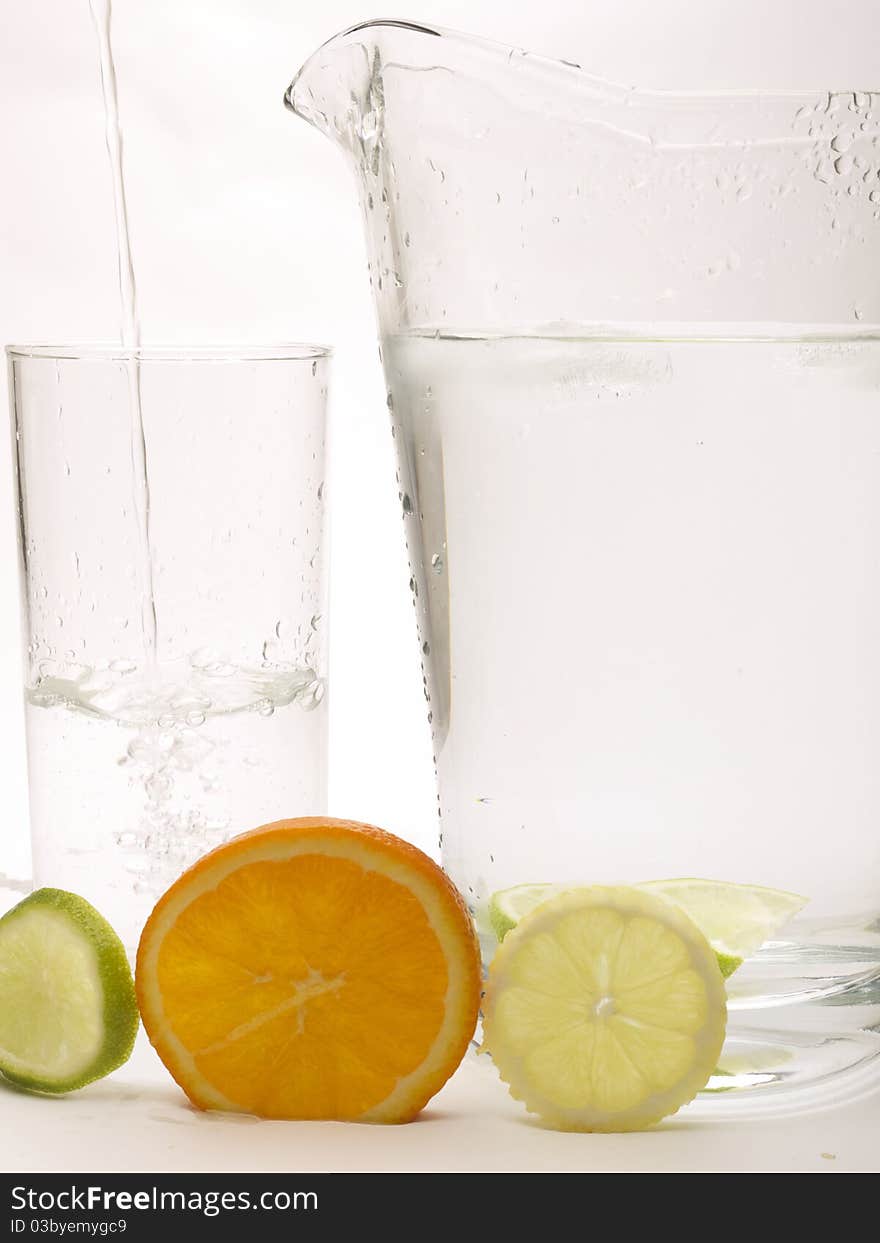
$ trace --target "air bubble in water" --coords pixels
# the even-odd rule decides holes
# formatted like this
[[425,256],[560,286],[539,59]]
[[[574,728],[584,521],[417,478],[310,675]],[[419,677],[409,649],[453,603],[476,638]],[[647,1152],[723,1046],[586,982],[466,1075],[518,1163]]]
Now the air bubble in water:
[[111,661],[109,667],[110,671],[124,675],[132,673],[137,669],[137,665],[134,661],[123,659],[116,659]]
[[271,699],[265,698],[258,705],[258,711],[261,716],[266,717],[271,717],[275,711],[275,706]]
[[159,802],[170,793],[171,785],[170,779],[164,774],[157,772],[148,777],[144,783],[146,792],[151,801],[155,802]]

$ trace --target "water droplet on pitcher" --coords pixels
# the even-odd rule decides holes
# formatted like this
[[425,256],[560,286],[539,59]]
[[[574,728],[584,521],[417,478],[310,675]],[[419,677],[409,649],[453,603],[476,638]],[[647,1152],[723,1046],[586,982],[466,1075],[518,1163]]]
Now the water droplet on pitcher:
[[313,631],[317,631],[318,630],[322,620],[322,614],[316,614],[311,617],[310,622],[310,626]]
[[834,162],[834,170],[840,175],[846,175],[853,170],[853,161],[851,157],[847,155],[840,155]]
[[425,656],[430,655],[430,646],[427,640],[422,645],[422,651]]
[[266,698],[260,701],[258,705],[258,711],[260,716],[268,718],[274,714],[275,710],[275,706],[271,699]]
[[116,659],[110,662],[109,667],[110,671],[119,674],[126,675],[136,671],[137,665],[134,661],[125,659]]
[[316,677],[304,689],[299,697],[299,702],[302,708],[308,711],[312,710],[319,706],[323,699],[325,694],[325,687],[322,679]]
[[405,247],[410,247],[411,243],[411,239],[409,231],[406,231],[403,239]]
[[442,574],[444,567],[444,563],[442,557],[437,552],[431,556],[431,568],[437,575]]
[[195,710],[188,713],[186,717],[186,721],[189,726],[194,727],[202,726],[207,718],[205,712],[199,710]]
[[405,493],[402,498],[402,508],[404,515],[410,516],[413,512],[413,507],[411,499],[409,495]]

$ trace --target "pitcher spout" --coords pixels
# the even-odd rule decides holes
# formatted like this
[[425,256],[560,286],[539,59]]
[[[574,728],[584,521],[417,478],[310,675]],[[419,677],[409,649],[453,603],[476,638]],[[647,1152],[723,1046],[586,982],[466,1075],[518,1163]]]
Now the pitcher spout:
[[363,142],[374,138],[383,104],[381,66],[392,46],[440,36],[440,31],[406,22],[391,20],[379,20],[356,25],[327,41],[302,65],[285,93],[284,103],[289,110],[341,145],[359,156],[363,153]]

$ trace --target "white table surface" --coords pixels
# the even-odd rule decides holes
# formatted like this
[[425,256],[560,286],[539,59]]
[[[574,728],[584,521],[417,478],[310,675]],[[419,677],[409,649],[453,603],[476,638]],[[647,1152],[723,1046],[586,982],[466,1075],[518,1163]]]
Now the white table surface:
[[261,1122],[251,1118],[200,1113],[189,1106],[141,1036],[133,1060],[115,1076],[65,1098],[48,1099],[0,1089],[3,1115],[0,1168],[7,1172],[387,1172],[422,1171],[611,1172],[880,1172],[880,1088],[846,1106],[787,1117],[748,1121],[696,1118],[686,1110],[651,1132],[623,1135],[561,1134],[544,1129],[511,1100],[491,1067],[471,1055],[416,1122],[399,1128],[332,1123]]

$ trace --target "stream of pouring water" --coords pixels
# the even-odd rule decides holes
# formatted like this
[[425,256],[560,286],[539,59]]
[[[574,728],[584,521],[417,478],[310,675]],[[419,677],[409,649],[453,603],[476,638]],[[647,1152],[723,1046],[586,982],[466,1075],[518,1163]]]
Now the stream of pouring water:
[[145,680],[152,685],[156,680],[156,633],[157,629],[150,536],[150,497],[141,391],[141,369],[138,355],[140,336],[135,275],[132,258],[123,164],[123,140],[119,117],[117,86],[111,39],[112,0],[88,0],[98,40],[100,72],[104,108],[106,144],[111,170],[116,229],[121,335],[129,394],[130,444],[133,502],[137,533],[137,579],[139,592]]

